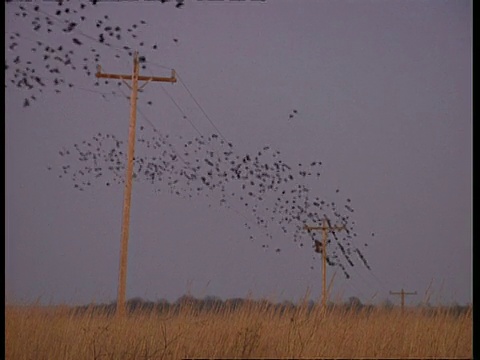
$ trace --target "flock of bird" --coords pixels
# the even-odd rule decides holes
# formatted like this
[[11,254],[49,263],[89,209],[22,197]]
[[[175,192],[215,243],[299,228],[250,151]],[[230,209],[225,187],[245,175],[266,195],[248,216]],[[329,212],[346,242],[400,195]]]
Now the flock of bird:
[[[108,62],[115,58],[131,60],[134,50],[141,51],[143,60],[142,68],[146,69],[146,60],[160,48],[157,43],[147,43],[141,40],[140,34],[146,29],[147,22],[143,20],[136,21],[126,27],[114,21],[111,15],[98,11],[97,1],[76,1],[71,3],[62,1],[50,2],[8,2],[7,6],[16,7],[11,12],[19,21],[26,25],[23,31],[7,31],[5,74],[6,86],[12,86],[29,94],[23,100],[23,107],[31,105],[32,101],[38,100],[40,94],[47,90],[58,93],[78,85],[70,79],[81,70],[92,81],[94,86],[99,86],[99,81],[94,77],[97,66],[101,61]],[[182,8],[184,1],[161,0],[161,3],[175,2],[175,8]],[[175,37],[172,41],[178,44],[179,40]],[[64,45],[58,45],[60,41]]]
[[[317,254],[321,252],[319,231],[305,231],[304,224],[319,224],[326,218],[334,224],[343,225],[347,231],[333,232],[329,235],[327,260],[329,265],[340,267],[348,279],[347,266],[354,266],[354,259],[359,259],[364,266],[369,266],[362,252],[355,244],[355,222],[350,218],[354,211],[349,198],[343,203],[328,201],[312,194],[309,183],[321,180],[322,164],[320,160],[294,166],[282,161],[280,152],[267,146],[248,154],[240,154],[221,135],[213,134],[208,137],[199,136],[191,140],[172,139],[155,131],[146,136],[141,126],[134,170],[136,180],[150,182],[157,192],[167,191],[185,198],[205,196],[234,211],[245,220],[245,227],[250,231],[252,240],[259,238],[264,249],[274,248],[277,253],[281,248],[270,244],[281,236],[289,238],[300,247],[310,244]],[[52,90],[58,93],[66,89],[78,87],[76,83],[68,80],[69,76],[81,70],[97,87],[99,83],[93,74],[104,56],[124,57],[130,61],[134,50],[142,50],[142,67],[145,68],[150,53],[160,48],[157,43],[145,43],[140,35],[148,22],[141,20],[125,28],[116,23],[110,15],[91,10],[97,1],[69,3],[57,0],[56,5],[49,3],[46,11],[42,2],[8,4],[16,7],[13,15],[30,24],[28,33],[8,32],[5,72],[6,85],[28,91],[29,95],[23,99],[23,106],[29,106],[45,90]],[[69,177],[79,191],[83,191],[100,180],[107,186],[124,183],[126,159],[126,144],[114,135],[98,133],[90,139],[61,150],[59,154],[66,162],[60,169],[59,177]],[[176,8],[182,8],[184,1],[173,1]],[[299,114],[294,109],[287,118],[292,119]],[[173,145],[174,140],[183,142],[180,148]],[[62,45],[58,45],[58,36],[62,37]],[[178,44],[178,38],[173,38],[174,43]]]
[[[347,279],[350,275],[344,263],[354,267],[354,255],[369,269],[368,264],[362,252],[355,244],[355,222],[350,218],[354,211],[350,199],[346,198],[343,204],[325,200],[312,194],[308,183],[319,183],[322,171],[321,160],[293,166],[282,161],[281,153],[267,146],[248,154],[239,154],[233,145],[216,134],[206,137],[201,136],[188,140],[159,135],[156,131],[147,135],[144,127],[140,126],[134,165],[134,180],[150,183],[157,193],[167,191],[180,197],[189,199],[200,196],[205,196],[218,205],[230,209],[245,220],[244,225],[250,233],[250,240],[261,239],[263,249],[274,247],[276,252],[280,252],[281,248],[273,244],[278,237],[287,237],[300,247],[311,244],[315,251],[321,253],[320,241],[322,233],[315,231],[308,231],[303,227],[307,224],[320,224],[326,218],[334,224],[345,226],[346,232],[332,232],[333,240],[329,236],[327,259],[329,265],[341,267]],[[67,163],[61,167],[59,177],[67,177],[73,182],[76,189],[82,191],[99,182],[109,186],[124,183],[126,163],[126,144],[114,135],[98,133],[90,139],[61,150],[59,154]],[[183,144],[174,146],[178,141]]]

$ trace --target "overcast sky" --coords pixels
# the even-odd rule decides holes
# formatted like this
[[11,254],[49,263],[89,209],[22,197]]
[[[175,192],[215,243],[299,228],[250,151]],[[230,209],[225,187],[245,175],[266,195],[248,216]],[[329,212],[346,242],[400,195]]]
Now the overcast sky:
[[[416,304],[428,297],[431,303],[472,302],[472,1],[447,1],[207,1],[187,1],[183,7],[146,1],[105,2],[56,17],[57,5],[46,1],[24,2],[26,17],[18,16],[20,2],[6,3],[6,54],[5,125],[6,301],[81,304],[92,302],[110,302],[116,299],[124,185],[111,181],[113,175],[104,174],[81,192],[69,175],[60,178],[62,166],[81,167],[80,160],[59,154],[99,134],[111,134],[127,143],[129,114],[128,87],[114,82],[95,84],[93,53],[98,55],[103,72],[131,74],[133,58],[122,47],[128,44],[147,59],[142,75],[169,76],[173,67],[182,81],[174,84],[151,82],[139,93],[137,139],[155,136],[154,127],[176,147],[197,136],[220,133],[238,154],[254,154],[267,146],[280,151],[282,160],[291,166],[322,161],[321,177],[307,181],[310,193],[329,202],[351,200],[357,242],[370,266],[370,271],[360,262],[349,268],[350,280],[336,267],[328,267],[329,280],[334,276],[331,300],[344,301],[355,295],[363,302],[400,301],[388,291],[417,291],[418,295],[406,297],[409,304]],[[229,206],[220,206],[218,193],[180,197],[146,181],[133,182],[130,234],[127,297],[173,301],[182,295],[232,297],[265,297],[275,301],[301,299],[307,292],[313,300],[321,295],[321,261],[310,245],[302,247],[270,224],[274,239],[268,239],[260,227],[245,228],[244,222],[256,222],[252,213],[233,197],[228,198]],[[75,70],[67,69],[58,75],[66,84],[19,90],[9,82],[14,65],[34,68],[36,74],[50,80],[58,76],[47,71],[38,55],[30,50],[36,43],[75,50],[71,60],[81,65]],[[122,27],[125,36],[109,46],[98,41],[97,19]],[[51,32],[31,29],[35,15],[54,18]],[[86,16],[72,32],[63,32],[65,18]],[[89,77],[81,67],[85,57],[93,72]],[[149,151],[137,142],[137,157]],[[83,42],[81,47],[73,43],[73,37]],[[140,23],[131,33],[125,29]],[[137,31],[135,40],[126,36]]]

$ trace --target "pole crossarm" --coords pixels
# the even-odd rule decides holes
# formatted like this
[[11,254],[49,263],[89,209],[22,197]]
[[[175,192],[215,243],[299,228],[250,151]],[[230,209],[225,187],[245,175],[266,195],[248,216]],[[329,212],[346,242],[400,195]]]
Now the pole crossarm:
[[[320,253],[320,245],[321,245],[322,261],[322,309],[324,310],[326,309],[327,297],[326,274],[327,262],[326,263],[327,255],[326,257],[327,238],[329,232],[341,231],[343,230],[348,231],[344,225],[340,225],[331,226],[329,221],[326,216],[323,221],[321,226],[312,226],[304,225],[304,229],[308,231],[317,230],[322,230],[323,240],[322,244],[315,240],[315,251]],[[329,287],[330,289],[331,283]]]
[[[176,73],[174,69],[172,69],[171,77],[144,76],[138,76],[138,81],[154,81],[165,82],[176,83],[177,81],[176,77]],[[102,73],[101,71],[101,67],[99,65],[97,68],[96,78],[116,79],[125,80],[130,80],[132,79],[132,75]]]

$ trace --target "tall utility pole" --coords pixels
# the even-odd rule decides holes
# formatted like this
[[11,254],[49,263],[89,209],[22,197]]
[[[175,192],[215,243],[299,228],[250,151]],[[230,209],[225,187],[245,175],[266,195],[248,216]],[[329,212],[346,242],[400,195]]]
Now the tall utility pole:
[[[126,287],[127,269],[130,209],[133,173],[136,121],[137,94],[139,89],[138,85],[138,81],[147,81],[140,89],[151,81],[176,83],[175,71],[173,70],[170,78],[160,77],[139,76],[139,63],[138,52],[135,51],[133,58],[133,71],[132,75],[125,75],[101,73],[101,67],[98,65],[96,76],[97,78],[116,79],[123,80],[127,86],[131,89],[130,104],[130,113],[129,136],[127,166],[126,171],[124,199],[121,234],[120,262],[119,269],[119,279],[117,301],[117,316],[124,316],[126,313]],[[131,80],[131,86],[124,81]]]
[[309,231],[314,230],[322,230],[323,239],[321,249],[320,251],[318,242],[315,243],[316,247],[315,251],[322,253],[322,309],[325,310],[327,301],[327,291],[326,282],[327,254],[326,250],[328,234],[330,232],[346,230],[345,225],[339,226],[336,225],[332,227],[327,217],[326,216],[323,220],[322,226],[311,226],[305,225],[304,228]]
[[405,299],[405,295],[417,295],[417,292],[405,292],[403,288],[402,288],[400,292],[394,292],[390,291],[390,294],[393,295],[400,295],[401,297],[401,308],[402,312],[404,311]]

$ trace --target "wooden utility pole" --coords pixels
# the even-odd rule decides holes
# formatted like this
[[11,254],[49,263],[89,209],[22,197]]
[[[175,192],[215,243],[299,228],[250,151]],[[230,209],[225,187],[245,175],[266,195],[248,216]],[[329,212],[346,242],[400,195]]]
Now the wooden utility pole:
[[[117,301],[117,307],[116,312],[117,316],[124,316],[126,313],[126,286],[127,270],[128,246],[131,196],[133,172],[136,123],[136,113],[138,88],[138,81],[147,81],[140,89],[151,81],[155,81],[176,83],[175,71],[173,70],[170,78],[163,77],[139,76],[139,63],[138,52],[135,51],[133,58],[133,71],[132,75],[107,74],[101,72],[101,67],[98,65],[96,76],[97,78],[116,79],[123,80],[127,86],[131,89],[130,104],[130,115],[128,153],[127,162],[125,184],[123,212],[122,220],[121,237],[120,262],[119,269],[119,279]],[[131,86],[124,81],[131,80]]]
[[405,299],[405,295],[415,295],[417,294],[416,290],[415,292],[405,292],[403,288],[402,288],[400,292],[394,292],[390,291],[390,294],[393,295],[400,295],[401,297],[401,308],[402,312],[404,311]]
[[326,309],[327,297],[326,276],[327,260],[326,250],[328,234],[330,232],[346,230],[344,225],[340,226],[336,225],[332,227],[327,217],[326,216],[323,220],[322,226],[311,226],[305,225],[304,228],[309,231],[314,230],[322,230],[322,243],[321,250],[320,252],[319,244],[315,243],[316,247],[315,251],[322,253],[322,309],[324,310]]

